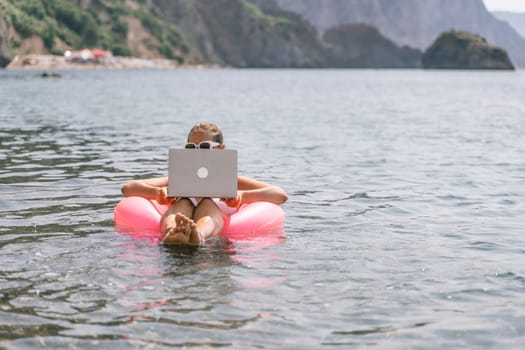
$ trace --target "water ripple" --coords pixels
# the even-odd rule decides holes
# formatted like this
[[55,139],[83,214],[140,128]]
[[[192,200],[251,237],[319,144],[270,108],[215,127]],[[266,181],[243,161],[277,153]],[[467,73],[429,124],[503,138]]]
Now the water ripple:
[[[280,71],[182,70],[162,72],[63,72],[63,78],[50,82],[31,72],[0,72],[0,212],[0,336],[3,348],[168,348],[177,347],[250,349],[273,348],[316,349],[326,347],[428,348],[431,343],[447,348],[522,348],[525,271],[521,263],[525,252],[523,202],[525,194],[523,121],[523,74],[381,71]],[[156,236],[114,229],[112,209],[121,198],[120,187],[128,180],[166,175],[166,148],[180,146],[195,119],[212,119],[223,127],[228,147],[238,149],[241,173],[282,186],[288,193],[286,230],[271,240],[213,240],[203,247],[163,247]]]

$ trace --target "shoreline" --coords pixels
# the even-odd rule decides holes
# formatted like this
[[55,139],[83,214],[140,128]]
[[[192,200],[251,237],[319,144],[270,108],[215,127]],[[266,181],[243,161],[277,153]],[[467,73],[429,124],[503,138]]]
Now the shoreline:
[[163,58],[153,59],[148,59],[133,57],[114,56],[102,59],[94,60],[79,61],[67,60],[64,56],[33,54],[26,55],[18,55],[3,69],[10,70],[57,70],[61,71],[74,70],[115,70],[138,69],[157,69],[161,70],[168,69],[194,68],[198,69],[203,68],[225,68],[218,65],[211,65],[201,64],[191,65],[181,64],[177,61]]
[[[32,54],[18,55],[5,67],[0,69],[1,70],[51,71],[92,70],[161,70],[184,69],[217,69],[236,68],[229,66],[225,66],[217,64],[181,64],[175,60],[162,58],[150,59],[134,57],[113,56],[103,59],[80,61],[67,59],[63,56],[54,55]],[[336,67],[321,67],[295,68],[267,67],[261,68],[253,67],[241,68],[242,69],[296,69],[347,70],[396,70],[419,71],[453,71],[457,72],[464,71],[496,71],[507,72],[512,70],[496,69],[462,69],[424,68],[420,67],[408,68],[380,68],[350,67],[346,68]],[[514,72],[524,71],[522,67],[515,67]]]

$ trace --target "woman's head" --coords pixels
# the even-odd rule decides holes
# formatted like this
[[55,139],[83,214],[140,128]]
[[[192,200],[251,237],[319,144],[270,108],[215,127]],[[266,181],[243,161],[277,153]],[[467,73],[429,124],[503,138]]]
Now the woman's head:
[[219,148],[223,148],[223,135],[221,129],[217,125],[212,123],[203,122],[197,124],[193,126],[189,133],[187,138],[187,142],[190,143],[198,144],[204,141],[211,141],[216,142],[220,144]]

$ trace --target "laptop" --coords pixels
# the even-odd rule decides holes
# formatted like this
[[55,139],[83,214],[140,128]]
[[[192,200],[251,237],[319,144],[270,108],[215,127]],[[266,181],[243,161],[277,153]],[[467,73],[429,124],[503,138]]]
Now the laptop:
[[168,174],[168,195],[171,197],[201,197],[224,198],[235,198],[237,195],[237,151],[221,149],[214,150],[204,149],[173,149],[169,149]]

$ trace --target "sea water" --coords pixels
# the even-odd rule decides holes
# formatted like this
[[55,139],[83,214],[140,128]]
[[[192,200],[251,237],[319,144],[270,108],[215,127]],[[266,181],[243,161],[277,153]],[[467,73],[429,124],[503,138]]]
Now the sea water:
[[[66,348],[134,349],[139,348],[321,349],[376,348],[386,349],[487,348],[523,349],[525,334],[525,73],[397,70],[213,70],[185,69],[162,71],[63,71],[60,78],[42,78],[38,71],[0,71],[0,347],[5,349]],[[283,187],[287,192],[285,235],[266,242],[263,236],[244,241],[213,240],[199,248],[165,247],[155,238],[114,229],[113,208],[121,198],[120,188],[126,181],[167,175],[167,148],[182,146],[189,128],[198,121],[212,121],[222,126],[227,147],[239,150],[239,173]]]

